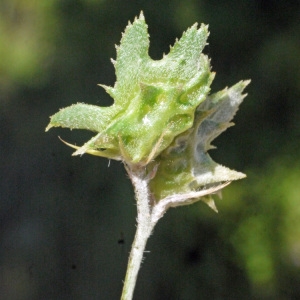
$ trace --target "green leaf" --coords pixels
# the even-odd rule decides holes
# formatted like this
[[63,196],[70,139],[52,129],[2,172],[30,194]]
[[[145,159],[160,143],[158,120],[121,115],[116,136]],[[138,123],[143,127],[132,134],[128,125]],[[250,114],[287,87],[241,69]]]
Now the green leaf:
[[58,113],[51,117],[51,121],[45,130],[48,131],[52,127],[64,127],[72,129],[85,129],[97,132],[104,130],[114,114],[114,110],[112,108],[102,107],[80,103],[78,103],[66,108],[61,109]]
[[123,160],[128,164],[146,165],[171,144],[175,137],[192,127],[196,108],[206,99],[214,74],[210,72],[210,66],[209,59],[201,53],[205,45],[208,34],[207,26],[201,25],[199,29],[196,24],[187,30],[179,41],[170,49],[170,53],[160,60],[154,61],[148,56],[149,42],[147,27],[142,13],[133,23],[128,25],[122,37],[121,43],[117,50],[117,59],[113,63],[115,67],[117,80],[114,87],[102,86],[114,100],[114,104],[110,107],[100,107],[84,104],[76,104],[61,110],[52,117],[46,130],[57,126],[79,129],[85,129],[99,132],[96,136],[79,148],[74,154],[92,153],[109,158]]
[[[209,155],[208,150],[215,148],[210,144],[215,138],[234,123],[230,123],[245,95],[241,94],[250,81],[242,81],[232,87],[219,92],[208,97],[197,109],[193,127],[187,131],[178,136],[170,146],[156,159],[155,164],[159,164],[156,175],[150,182],[150,187],[155,199],[159,200],[174,194],[182,194],[200,190],[219,185],[226,182],[244,178],[244,174],[229,169],[214,162]],[[213,206],[212,199],[206,197],[201,200]]]

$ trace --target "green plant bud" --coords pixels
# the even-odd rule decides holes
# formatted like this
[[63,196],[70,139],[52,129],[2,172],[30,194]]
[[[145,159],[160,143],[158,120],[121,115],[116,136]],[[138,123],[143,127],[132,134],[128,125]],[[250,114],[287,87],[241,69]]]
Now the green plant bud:
[[210,61],[202,52],[208,36],[207,26],[201,25],[199,29],[196,23],[184,33],[180,40],[177,40],[168,55],[164,55],[161,60],[153,60],[148,56],[149,40],[146,24],[142,12],[140,16],[133,23],[128,25],[122,37],[120,46],[117,47],[117,58],[114,62],[117,80],[113,88],[101,85],[114,100],[114,104],[109,107],[101,107],[79,103],[63,109],[51,117],[50,123],[47,127],[46,131],[53,127],[66,127],[72,129],[84,129],[94,131],[97,135],[80,147],[73,146],[77,149],[74,155],[88,153],[118,160],[123,160],[129,165],[146,165],[155,158],[172,143],[175,137],[190,129],[194,125],[195,110],[207,97],[214,74],[210,72]]

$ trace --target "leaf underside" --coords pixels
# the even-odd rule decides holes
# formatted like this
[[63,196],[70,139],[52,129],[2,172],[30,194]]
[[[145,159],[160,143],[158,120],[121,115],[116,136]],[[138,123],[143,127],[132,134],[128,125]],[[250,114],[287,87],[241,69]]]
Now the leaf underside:
[[[215,148],[210,144],[214,139],[229,127],[233,125],[231,121],[244,97],[242,93],[244,89],[250,81],[242,81],[232,87],[219,92],[208,97],[197,109],[193,127],[189,130],[179,135],[167,149],[160,155],[156,161],[159,165],[156,175],[150,182],[151,189],[156,199],[162,199],[172,194],[178,194],[191,192],[204,189],[221,184],[228,181],[238,180],[245,177],[244,173],[237,172],[218,164],[212,160],[208,153],[209,150]],[[205,197],[201,200],[208,201],[213,201],[209,198]]]

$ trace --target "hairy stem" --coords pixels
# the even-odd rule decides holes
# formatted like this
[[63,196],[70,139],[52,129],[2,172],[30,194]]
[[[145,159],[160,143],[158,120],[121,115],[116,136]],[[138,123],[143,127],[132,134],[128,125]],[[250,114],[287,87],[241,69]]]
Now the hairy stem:
[[148,186],[148,180],[145,173],[144,168],[142,169],[139,168],[134,170],[126,166],[126,168],[135,189],[135,194],[137,202],[137,227],[135,236],[130,253],[128,265],[122,293],[121,300],[132,300],[134,290],[138,274],[143,257],[144,252],[147,241],[156,223],[157,222],[153,223],[151,219],[151,211],[150,196]]
[[[121,300],[132,300],[138,274],[141,264],[147,241],[150,236],[152,231],[158,220],[162,217],[169,207],[174,207],[187,204],[198,201],[200,197],[216,192],[220,190],[231,182],[226,182],[215,187],[207,188],[209,189],[184,194],[180,194],[167,197],[161,200],[157,204],[155,201],[151,201],[151,195],[149,189],[149,180],[153,175],[151,171],[147,176],[144,167],[138,167],[132,168],[126,164],[125,166],[134,187],[137,204],[137,227],[135,236],[130,253],[128,265],[122,293]],[[152,172],[156,172],[156,168],[154,168]]]

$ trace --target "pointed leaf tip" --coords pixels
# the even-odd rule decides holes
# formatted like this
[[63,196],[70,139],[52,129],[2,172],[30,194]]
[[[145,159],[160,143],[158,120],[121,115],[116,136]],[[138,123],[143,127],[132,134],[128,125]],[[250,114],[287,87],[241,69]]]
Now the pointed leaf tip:
[[50,124],[49,123],[45,129],[45,132],[48,132],[53,126]]
[[143,11],[141,11],[139,17],[140,20],[145,20],[144,14]]
[[217,208],[214,200],[212,196],[209,196],[201,198],[201,202],[202,201],[206,204],[214,211],[217,213],[218,213],[218,209]]

